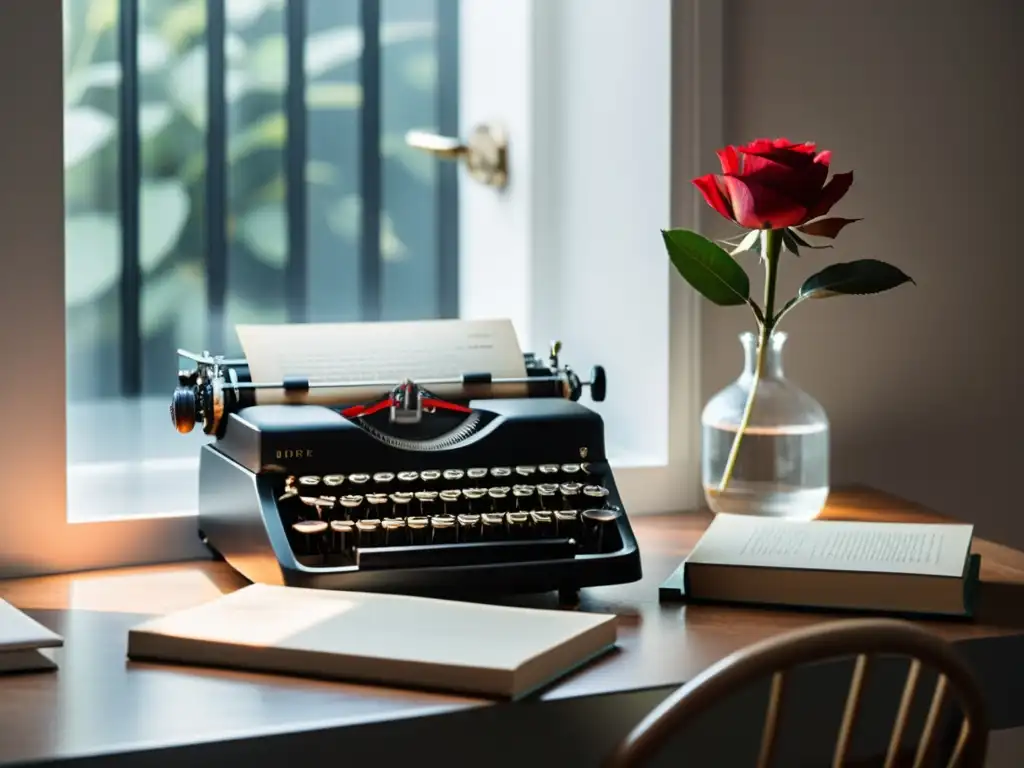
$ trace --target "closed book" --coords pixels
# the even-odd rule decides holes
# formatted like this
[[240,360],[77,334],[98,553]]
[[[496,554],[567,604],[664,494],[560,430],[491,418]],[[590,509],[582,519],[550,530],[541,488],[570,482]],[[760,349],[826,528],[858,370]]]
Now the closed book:
[[612,649],[617,641],[617,616],[500,606],[412,596],[323,590],[254,584],[204,604],[148,621],[129,630],[127,654],[133,659],[306,676],[399,687],[428,689],[514,700],[530,694]]
[[928,524],[834,521],[794,521],[735,515],[717,515],[682,566],[682,585],[686,599],[860,611],[900,615],[969,616],[973,615],[980,558],[970,553],[974,526],[963,524]]
[[0,598],[0,674],[4,673],[53,670],[58,666],[49,654],[49,649],[63,646],[63,638],[4,600]]

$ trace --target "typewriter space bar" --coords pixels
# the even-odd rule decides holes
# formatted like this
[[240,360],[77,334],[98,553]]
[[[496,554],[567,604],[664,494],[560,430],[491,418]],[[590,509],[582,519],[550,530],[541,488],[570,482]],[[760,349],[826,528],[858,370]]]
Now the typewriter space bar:
[[574,558],[577,544],[571,539],[544,539],[532,541],[484,542],[414,546],[362,548],[356,550],[356,561],[359,568],[369,570],[412,568],[448,567],[551,560]]

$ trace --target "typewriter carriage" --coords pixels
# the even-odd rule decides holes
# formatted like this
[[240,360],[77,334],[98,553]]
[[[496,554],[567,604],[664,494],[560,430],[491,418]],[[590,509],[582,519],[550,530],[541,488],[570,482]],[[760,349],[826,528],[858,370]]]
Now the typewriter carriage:
[[[546,366],[532,352],[524,355],[526,376],[522,378],[494,378],[488,373],[465,373],[460,378],[393,382],[311,382],[302,376],[288,377],[279,382],[254,382],[250,379],[247,360],[231,359],[205,352],[198,354],[182,349],[176,350],[179,356],[195,363],[193,370],[181,369],[170,406],[170,417],[177,431],[186,435],[200,423],[205,434],[222,437],[227,423],[226,415],[256,403],[256,390],[280,389],[301,403],[303,393],[320,388],[336,390],[377,387],[389,402],[390,422],[395,425],[420,423],[425,401],[431,401],[426,407],[446,407],[446,403],[431,395],[427,387],[442,384],[460,384],[473,397],[502,397],[502,387],[526,386],[528,396],[559,396],[577,402],[587,387],[594,402],[603,402],[607,389],[606,372],[602,366],[592,366],[589,379],[583,381],[570,366],[560,364],[561,341],[553,341]],[[359,403],[343,401],[338,406],[355,406]]]

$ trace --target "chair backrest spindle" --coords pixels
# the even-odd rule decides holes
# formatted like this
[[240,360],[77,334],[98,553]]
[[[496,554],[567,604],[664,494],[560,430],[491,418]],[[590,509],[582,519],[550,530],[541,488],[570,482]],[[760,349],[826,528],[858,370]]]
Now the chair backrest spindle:
[[989,728],[985,704],[975,678],[948,642],[912,623],[888,619],[853,619],[826,623],[790,632],[743,649],[720,661],[669,696],[632,730],[605,761],[606,768],[640,768],[656,755],[674,733],[726,697],[770,676],[771,683],[763,723],[757,768],[769,768],[777,752],[780,718],[790,670],[805,664],[853,656],[855,660],[832,756],[832,768],[847,767],[854,733],[863,704],[865,682],[874,656],[901,656],[911,660],[885,753],[885,768],[897,768],[905,757],[901,752],[922,672],[927,668],[938,677],[914,756],[913,768],[924,768],[940,745],[942,712],[949,701],[958,706],[964,718],[948,763],[949,768],[983,768]]

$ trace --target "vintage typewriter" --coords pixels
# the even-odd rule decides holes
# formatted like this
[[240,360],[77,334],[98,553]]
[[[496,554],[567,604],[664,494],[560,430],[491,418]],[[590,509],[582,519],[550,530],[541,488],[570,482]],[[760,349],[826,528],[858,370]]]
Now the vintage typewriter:
[[[254,381],[248,360],[177,351],[195,367],[180,371],[170,410],[175,429],[186,434],[198,425],[214,439],[201,447],[198,534],[208,548],[251,581],[304,587],[427,594],[558,592],[568,600],[582,587],[630,582],[641,578],[640,554],[606,457],[602,418],[578,401],[586,388],[594,401],[604,400],[607,376],[596,366],[587,382],[559,361],[560,345],[554,344],[546,361],[522,352],[524,377],[499,378],[483,370],[440,379],[381,381],[325,381],[295,372],[276,381]],[[458,396],[439,396],[440,389]]]

